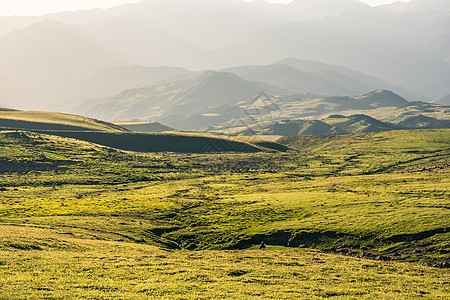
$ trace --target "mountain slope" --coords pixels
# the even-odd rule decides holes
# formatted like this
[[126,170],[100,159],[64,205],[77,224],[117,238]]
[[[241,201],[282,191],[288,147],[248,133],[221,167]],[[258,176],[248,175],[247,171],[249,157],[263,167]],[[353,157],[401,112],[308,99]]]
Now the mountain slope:
[[396,125],[384,122],[379,121],[371,117],[366,115],[352,115],[347,117],[339,115],[333,115],[321,121],[333,126],[332,131],[333,134],[363,133],[369,132],[373,132],[386,131],[399,129],[402,128]]
[[378,90],[369,93],[357,96],[353,99],[366,103],[373,107],[394,106],[400,107],[408,103],[408,101],[396,94],[390,91],[386,90]]
[[277,136],[311,135],[319,135],[332,134],[332,126],[321,121],[317,120],[284,120],[276,122],[269,122],[269,121],[243,126],[239,126],[231,127],[220,130],[217,130],[211,127],[210,131],[219,133],[223,133],[232,135],[249,136],[260,135],[264,136],[268,135]]
[[[104,10],[69,12],[39,17],[15,17],[10,19],[0,18],[0,24],[5,30],[19,29],[0,37],[0,63],[2,70],[0,89],[4,104],[11,107],[46,108],[43,102],[57,103],[62,101],[55,92],[91,77],[95,72],[114,67],[136,64],[151,66],[163,65],[188,67],[197,70],[222,68],[239,65],[266,64],[292,57],[344,66],[384,80],[376,83],[370,78],[334,69],[314,70],[308,86],[321,93],[350,95],[376,89],[389,89],[411,100],[429,100],[450,93],[448,86],[450,80],[449,49],[448,41],[450,22],[445,6],[449,2],[434,0],[430,2],[431,12],[424,9],[401,13],[370,7],[355,0],[298,0],[286,5],[236,0],[147,0]],[[296,92],[306,92],[289,81],[286,85]],[[429,2],[415,0],[407,5],[418,3],[423,6]],[[271,82],[278,82],[273,78],[267,78]],[[310,72],[297,67],[299,71]]]
[[[311,72],[331,81],[341,82],[345,80],[344,86],[349,85],[355,90],[360,90],[352,94],[364,93],[370,90],[387,89],[392,91],[410,100],[418,100],[427,98],[424,95],[414,91],[412,89],[408,89],[365,74],[359,71],[352,70],[342,66],[326,64],[321,62],[302,60],[294,58],[288,58],[276,63],[279,64],[284,64],[305,72]],[[343,76],[343,78],[340,76],[336,78],[336,73]],[[348,81],[349,77],[352,81]]]
[[193,126],[193,124],[202,124],[206,130],[217,132],[224,132],[232,134],[241,134],[248,129],[247,134],[256,134],[252,132],[263,132],[277,124],[277,126],[292,128],[293,132],[302,130],[299,126],[306,124],[298,121],[319,120],[333,126],[317,131],[321,134],[349,133],[407,128],[420,128],[416,126],[401,126],[399,123],[413,117],[422,115],[437,121],[429,124],[441,124],[425,128],[443,128],[449,118],[450,109],[442,105],[423,102],[409,102],[394,93],[384,90],[379,90],[351,97],[345,96],[333,96],[329,97],[310,94],[305,94],[270,97],[266,95],[261,97],[259,103],[248,101],[220,107],[211,107],[193,113],[176,121],[187,126]]
[[112,96],[126,90],[139,88],[153,85],[171,78],[176,78],[180,76],[186,76],[192,73],[192,72],[182,68],[170,67],[147,67],[135,65],[127,67],[118,67],[98,72],[89,78],[67,86],[60,90],[51,97],[58,100],[59,104],[51,104],[50,108],[56,107],[62,111],[70,111],[75,107],[79,106],[83,102],[96,98]]
[[295,93],[305,93],[305,92],[321,94],[337,94],[341,95],[354,94],[367,90],[366,87],[354,88],[350,87],[350,85],[354,84],[349,77],[347,86],[336,82],[338,80],[328,80],[319,74],[313,74],[297,70],[289,66],[279,64],[281,65],[272,65],[261,67],[255,67],[250,70],[239,72],[240,67],[236,68],[226,69],[225,70],[236,74],[247,80],[265,82],[277,86]]
[[292,92],[293,93],[313,93],[323,95],[343,95],[350,96],[366,92],[370,90],[385,89],[389,89],[401,94],[411,99],[423,99],[425,96],[408,89],[393,85],[376,78],[369,76],[357,71],[350,70],[344,67],[332,65],[311,61],[289,58],[273,64],[267,65],[242,66],[223,69],[223,71],[230,72],[248,80],[263,82],[271,84]]
[[450,128],[450,120],[439,120],[435,118],[429,117],[423,115],[419,115],[417,116],[413,116],[401,121],[396,125],[398,125],[405,128],[414,129],[429,129],[446,128]]
[[[212,132],[236,135],[265,135],[284,136],[307,135],[322,135],[343,134],[386,131],[402,129],[407,127],[379,121],[369,116],[359,114],[350,116],[334,115],[321,120],[292,120],[270,121],[262,122],[245,126],[227,127],[221,129],[220,127],[208,129]],[[444,126],[438,127],[431,127],[424,127],[425,128],[449,128]]]
[[220,72],[206,71],[190,76],[192,78],[151,87],[125,91],[111,98],[98,100],[98,104],[86,111],[88,115],[104,119],[135,118],[147,120],[174,115],[185,115],[198,109],[209,106],[227,104],[245,100],[256,95],[263,90],[270,91],[272,88],[247,81],[233,74]]
[[445,33],[440,22],[450,18],[444,15],[433,16],[403,16],[375,11],[360,13],[347,13],[337,17],[314,21],[302,22],[294,22],[272,26],[242,42],[231,46],[202,52],[192,59],[192,65],[217,68],[239,65],[258,64],[265,64],[283,59],[287,57],[293,57],[309,60],[327,62],[331,64],[340,65],[366,73],[396,85],[402,86],[433,98],[449,92],[450,67],[444,63],[442,58],[426,52],[425,47],[433,40]]

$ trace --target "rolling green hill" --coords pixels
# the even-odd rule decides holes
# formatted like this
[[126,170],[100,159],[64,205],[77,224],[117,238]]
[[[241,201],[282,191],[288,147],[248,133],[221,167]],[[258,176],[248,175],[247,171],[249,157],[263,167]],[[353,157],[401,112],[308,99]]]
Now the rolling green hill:
[[[50,131],[49,134],[91,142],[97,144],[128,151],[147,152],[168,152],[191,153],[226,152],[256,152],[268,150],[248,143],[236,141],[211,135],[172,133],[130,133],[110,132]],[[44,130],[40,132],[46,133]]]
[[158,123],[125,121],[120,122],[124,127],[110,123],[79,116],[66,114],[45,112],[11,111],[0,111],[0,128],[8,130],[27,130],[44,134],[76,139],[128,151],[149,152],[169,152],[192,153],[223,152],[250,152],[287,150],[286,147],[273,143],[263,146],[246,142],[208,134],[180,133],[135,133],[128,130],[145,132],[151,130],[155,132],[161,131],[173,131],[173,129],[162,125]]
[[384,154],[389,153],[395,155],[394,150],[397,153],[406,152],[404,153],[413,152],[420,148],[426,149],[431,153],[437,151],[442,151],[445,153],[450,150],[450,129],[440,129],[436,130],[399,130],[387,132],[379,132],[352,134],[316,136],[293,136],[280,138],[277,142],[303,152],[311,152],[318,151],[332,154],[349,153],[356,153],[360,154],[368,152],[376,153],[377,151]]
[[28,130],[53,130],[58,131],[58,130],[91,131],[102,131],[123,132],[127,130],[119,126],[106,122],[81,116],[67,114],[39,111],[24,111],[0,110],[0,127],[6,128]]

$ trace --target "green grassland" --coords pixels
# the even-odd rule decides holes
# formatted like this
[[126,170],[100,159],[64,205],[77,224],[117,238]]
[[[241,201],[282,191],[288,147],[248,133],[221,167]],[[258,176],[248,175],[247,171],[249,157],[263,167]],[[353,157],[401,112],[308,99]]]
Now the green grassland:
[[93,240],[65,235],[47,229],[3,226],[0,235],[1,239],[22,238],[30,234],[37,239],[45,240],[49,246],[38,249],[18,250],[0,250],[0,269],[3,275],[0,279],[2,290],[0,299],[329,299],[448,299],[448,271],[396,262],[380,262],[303,250],[269,247],[263,252],[255,249],[224,251],[175,251],[142,244]]
[[0,109],[0,128],[9,128],[27,130],[47,130],[94,131],[102,131],[123,132],[127,130],[119,126],[106,122],[81,116],[59,113],[39,111],[24,111]]
[[[350,135],[283,138],[270,146],[287,147],[282,151],[261,151],[250,153],[147,153],[125,152],[79,140],[30,132],[4,131],[0,133],[0,277],[1,299],[229,299],[320,299],[325,298],[348,299],[449,299],[450,224],[449,201],[450,130],[395,131]],[[264,252],[254,248],[263,240],[270,246]]]

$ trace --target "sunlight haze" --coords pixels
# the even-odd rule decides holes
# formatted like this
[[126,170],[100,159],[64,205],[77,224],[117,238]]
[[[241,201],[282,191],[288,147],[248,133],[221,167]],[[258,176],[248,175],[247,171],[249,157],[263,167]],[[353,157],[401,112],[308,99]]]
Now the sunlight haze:
[[450,0],[0,0],[0,299],[252,299],[449,299],[450,251]]
[[[65,0],[41,0],[37,1],[33,0],[7,0],[0,2],[0,16],[25,15],[32,15],[37,16],[45,14],[65,11],[80,10],[86,10],[96,8],[107,8],[127,3],[134,3],[141,2],[138,0]],[[360,1],[373,6],[395,2],[395,0],[362,0]],[[269,0],[266,2],[277,3],[288,3],[293,1],[291,0]]]

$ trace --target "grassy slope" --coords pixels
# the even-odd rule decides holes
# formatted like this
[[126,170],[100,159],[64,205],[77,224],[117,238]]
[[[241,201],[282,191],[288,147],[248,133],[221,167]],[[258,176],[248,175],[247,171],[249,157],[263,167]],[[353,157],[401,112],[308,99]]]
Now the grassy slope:
[[[174,291],[182,289],[186,298],[289,298],[294,295],[324,298],[332,296],[387,299],[425,297],[431,299],[445,298],[449,291],[444,279],[449,272],[415,265],[421,261],[438,265],[449,260],[449,140],[450,130],[419,130],[330,137],[311,137],[293,138],[284,144],[303,150],[289,153],[220,154],[157,154],[139,155],[121,152],[83,142],[33,133],[4,132],[0,134],[0,158],[7,163],[9,172],[1,169],[0,213],[1,251],[0,272],[9,273],[0,282],[7,298],[25,298],[28,292],[36,298],[47,296],[66,298],[89,297],[143,298],[147,297],[176,298]],[[416,263],[380,262],[358,258],[322,254],[302,250],[270,249],[266,252],[251,251],[183,252],[153,248],[144,244],[170,248],[204,249],[245,248],[258,243],[263,239],[270,245],[299,246],[361,257],[410,261]],[[82,283],[69,280],[74,277],[83,278]],[[23,273],[30,268],[36,273]]]
[[123,128],[113,124],[85,117],[74,115],[50,112],[28,111],[0,111],[0,127],[23,129],[55,130],[98,131],[107,131],[120,132],[127,131]]
[[[46,112],[20,111],[0,111],[0,128],[7,129],[30,130],[35,132],[82,140],[127,151],[150,152],[160,152],[164,151],[173,152],[192,153],[215,152],[248,152],[271,151],[281,149],[285,149],[286,147],[273,143],[265,145],[252,144],[245,142],[204,134],[199,134],[165,133],[156,134],[133,133],[118,125],[76,115]],[[158,128],[162,130],[164,129],[161,124]]]
[[165,151],[169,152],[192,153],[225,152],[257,152],[265,150],[259,146],[244,142],[236,141],[230,139],[210,135],[175,133],[134,133],[128,132],[124,133],[108,132],[86,132],[62,131],[60,132],[49,132],[50,134],[87,141],[98,144],[128,151],[149,152],[161,152]]

